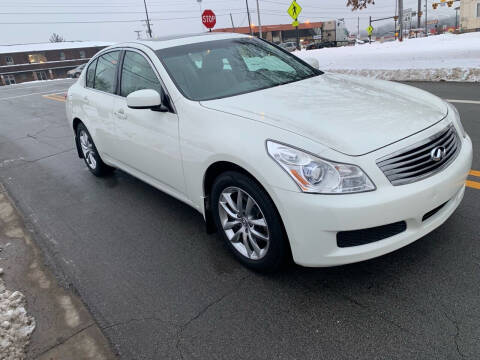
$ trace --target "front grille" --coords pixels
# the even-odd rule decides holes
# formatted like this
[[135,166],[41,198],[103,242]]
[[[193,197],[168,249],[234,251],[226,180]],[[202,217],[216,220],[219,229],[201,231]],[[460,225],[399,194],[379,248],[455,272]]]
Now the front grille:
[[438,207],[433,209],[425,214],[422,218],[422,222],[426,221],[427,220],[431,217],[433,216],[443,208],[446,204],[446,203],[441,204],[443,205],[438,206]]
[[[427,139],[382,158],[377,160],[377,164],[389,180],[394,186],[408,184],[425,178],[433,175],[448,166],[456,157],[460,149],[461,144],[457,134],[453,125],[452,125]],[[443,147],[445,150],[445,156],[440,160],[434,161],[431,155],[432,150],[438,147]]]
[[390,224],[376,227],[358,230],[348,231],[342,231],[337,233],[337,246],[341,248],[364,245],[370,243],[385,239],[401,233],[406,230],[407,226],[405,221],[402,221]]

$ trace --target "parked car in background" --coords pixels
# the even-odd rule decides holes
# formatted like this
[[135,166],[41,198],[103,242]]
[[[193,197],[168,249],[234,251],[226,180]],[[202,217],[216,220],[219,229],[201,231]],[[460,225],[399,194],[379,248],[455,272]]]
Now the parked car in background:
[[86,64],[83,64],[67,72],[67,77],[70,78],[78,78],[85,67]]
[[472,143],[461,124],[459,113],[453,105],[425,91],[399,83],[321,72],[316,59],[301,59],[257,38],[238,34],[213,33],[114,45],[98,53],[68,92],[66,104],[67,118],[80,156],[94,175],[101,176],[119,168],[191,206],[202,214],[210,231],[218,231],[230,250],[245,266],[258,270],[275,270],[289,257],[303,266],[333,266],[366,260],[394,251],[428,234],[447,220],[461,202],[472,161]]
[[297,46],[295,42],[284,42],[286,43],[281,43],[278,45],[287,51],[292,52],[296,50],[297,48]]
[[324,42],[314,43],[307,45],[306,50],[320,49],[330,47],[336,47],[336,43],[332,41],[330,42]]

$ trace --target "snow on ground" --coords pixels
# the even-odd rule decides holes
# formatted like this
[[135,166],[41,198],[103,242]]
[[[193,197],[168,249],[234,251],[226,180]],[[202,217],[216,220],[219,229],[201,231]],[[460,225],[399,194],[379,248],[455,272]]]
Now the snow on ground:
[[[25,348],[35,327],[35,322],[34,318],[28,315],[25,308],[26,303],[24,295],[20,292],[7,290],[3,280],[0,276],[0,358],[3,360],[17,360],[25,358]],[[0,275],[2,271],[0,268]]]
[[321,70],[372,77],[390,80],[463,81],[480,81],[480,32],[456,35],[452,34],[444,34],[425,38],[407,39],[401,42],[375,43],[334,48],[327,48],[308,51],[304,50],[293,53],[301,58],[314,57],[319,61]]

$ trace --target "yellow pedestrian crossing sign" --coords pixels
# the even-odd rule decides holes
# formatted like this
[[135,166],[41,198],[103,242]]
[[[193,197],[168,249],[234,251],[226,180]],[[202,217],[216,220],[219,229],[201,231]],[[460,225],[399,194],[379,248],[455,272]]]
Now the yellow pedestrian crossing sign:
[[298,20],[297,19],[302,10],[302,7],[294,0],[293,0],[290,6],[287,11],[287,12],[294,20]]
[[368,35],[370,36],[373,32],[374,29],[373,28],[371,25],[369,25],[366,30],[367,30]]
[[292,23],[292,26],[295,27],[299,26],[299,24],[298,20],[294,20]]

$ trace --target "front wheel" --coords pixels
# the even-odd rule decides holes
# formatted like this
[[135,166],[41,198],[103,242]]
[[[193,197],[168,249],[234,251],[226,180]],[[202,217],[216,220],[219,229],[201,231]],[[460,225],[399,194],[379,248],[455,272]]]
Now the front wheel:
[[277,270],[284,262],[288,253],[288,243],[280,216],[275,206],[266,191],[256,182],[248,176],[233,170],[220,175],[213,184],[210,204],[217,228],[227,245],[239,261],[253,270],[271,272]]

